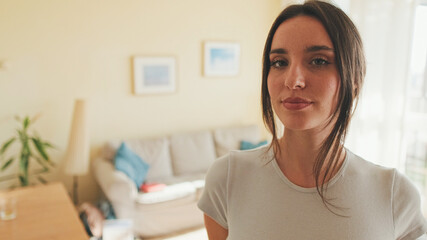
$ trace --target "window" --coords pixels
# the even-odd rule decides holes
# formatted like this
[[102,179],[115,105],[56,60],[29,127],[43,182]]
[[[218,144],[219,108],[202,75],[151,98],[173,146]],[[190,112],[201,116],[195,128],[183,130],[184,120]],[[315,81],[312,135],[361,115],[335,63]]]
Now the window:
[[[405,171],[408,176],[416,185],[421,194],[424,204],[427,203],[427,1],[423,1],[417,6],[415,14],[410,69],[410,73],[408,87],[408,97],[406,105],[406,109],[404,130],[405,167]],[[423,210],[427,213],[427,209]]]
[[411,112],[427,113],[427,73],[426,69],[427,59],[427,3],[424,5],[419,5],[416,9],[414,25],[414,32],[412,44],[412,51],[410,71],[409,98],[408,110]]

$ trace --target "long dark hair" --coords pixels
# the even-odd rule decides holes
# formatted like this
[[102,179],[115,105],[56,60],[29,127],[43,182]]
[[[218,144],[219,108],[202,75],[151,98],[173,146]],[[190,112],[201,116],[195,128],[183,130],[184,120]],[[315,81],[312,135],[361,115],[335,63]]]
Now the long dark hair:
[[[302,15],[313,17],[320,21],[325,28],[331,40],[335,50],[335,60],[340,78],[340,86],[338,98],[338,103],[331,119],[336,119],[335,125],[330,133],[322,143],[319,150],[313,169],[313,173],[315,178],[317,191],[326,207],[333,206],[325,196],[327,186],[326,179],[331,176],[338,166],[339,158],[343,149],[343,145],[352,115],[356,107],[366,70],[365,58],[363,48],[362,41],[358,31],[353,23],[347,15],[340,9],[329,3],[318,1],[308,1],[303,4],[292,5],[284,9],[275,20],[269,32],[266,42],[263,55],[262,89],[261,96],[263,116],[264,123],[272,135],[272,141],[270,147],[280,152],[279,142],[274,114],[268,89],[267,80],[269,74],[270,66],[269,54],[270,54],[273,37],[278,27],[285,21],[291,18]],[[324,173],[322,175],[322,169],[326,169]]]

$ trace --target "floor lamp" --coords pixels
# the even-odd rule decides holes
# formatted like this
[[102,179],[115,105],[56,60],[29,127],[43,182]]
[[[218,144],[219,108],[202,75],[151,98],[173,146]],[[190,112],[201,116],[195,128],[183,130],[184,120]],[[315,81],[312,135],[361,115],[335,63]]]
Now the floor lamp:
[[77,207],[78,201],[78,176],[84,175],[88,173],[89,157],[89,138],[88,123],[87,102],[83,99],[77,99],[75,102],[72,123],[69,138],[68,146],[65,158],[65,173],[73,176],[73,202]]

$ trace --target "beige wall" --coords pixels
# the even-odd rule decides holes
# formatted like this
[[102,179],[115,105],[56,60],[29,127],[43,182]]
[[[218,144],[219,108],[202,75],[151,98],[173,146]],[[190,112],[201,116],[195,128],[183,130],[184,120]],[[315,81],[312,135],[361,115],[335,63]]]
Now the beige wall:
[[[42,115],[34,125],[40,135],[54,143],[59,149],[50,152],[58,167],[47,177],[51,180],[62,180],[70,190],[72,178],[64,174],[62,167],[71,123],[73,103],[76,98],[87,98],[90,102],[90,121],[91,153],[93,157],[105,141],[116,138],[153,137],[178,132],[234,125],[256,123],[261,124],[259,101],[262,50],[267,31],[280,8],[280,0],[214,0],[181,0],[177,1],[155,0],[129,0],[121,1],[107,0],[62,0],[58,1],[42,0],[33,1],[21,0],[1,0],[0,5],[0,112],[0,143],[14,133],[14,115]],[[131,58],[137,56],[174,56],[177,61],[177,91],[172,94],[141,96],[133,95]],[[238,77],[218,78],[209,78],[202,76],[202,43],[207,40],[232,41],[241,44],[241,68]],[[80,201],[95,201],[101,192],[90,173],[80,178]],[[15,182],[3,182],[1,186],[10,185]]]

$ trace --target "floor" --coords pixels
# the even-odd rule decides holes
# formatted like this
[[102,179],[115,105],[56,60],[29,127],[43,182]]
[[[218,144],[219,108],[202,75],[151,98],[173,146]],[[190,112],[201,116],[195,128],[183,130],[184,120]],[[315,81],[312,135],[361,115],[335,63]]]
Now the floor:
[[185,234],[178,236],[167,238],[163,239],[166,240],[208,240],[206,229],[203,228],[201,229],[189,232]]
[[208,240],[208,237],[205,228],[197,228],[199,229],[194,229],[187,232],[176,235],[164,237],[156,238],[151,238],[148,240]]

